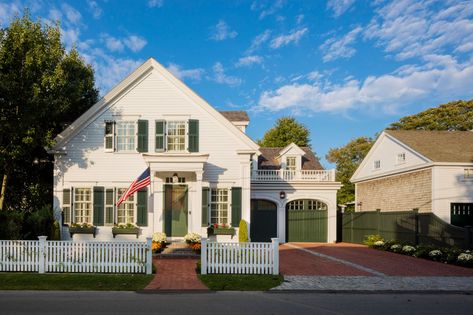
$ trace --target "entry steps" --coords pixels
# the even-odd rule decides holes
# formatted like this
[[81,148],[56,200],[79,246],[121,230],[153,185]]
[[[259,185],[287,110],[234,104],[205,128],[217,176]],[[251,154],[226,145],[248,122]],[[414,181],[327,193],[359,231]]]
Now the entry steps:
[[182,258],[187,257],[192,258],[196,258],[200,257],[200,255],[195,253],[188,245],[188,244],[182,241],[172,241],[166,244],[166,248],[160,253],[159,254],[155,254],[155,257],[162,258]]

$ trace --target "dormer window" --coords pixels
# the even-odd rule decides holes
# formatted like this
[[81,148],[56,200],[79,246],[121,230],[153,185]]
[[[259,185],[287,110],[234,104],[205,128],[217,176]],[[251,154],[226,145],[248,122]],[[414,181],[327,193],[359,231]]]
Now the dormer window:
[[402,164],[406,162],[406,156],[405,152],[401,152],[403,153],[398,153],[397,156],[397,164]]
[[297,169],[296,162],[296,157],[287,157],[286,160],[286,170],[296,171],[295,170]]
[[466,180],[473,181],[473,168],[465,168],[464,171],[464,179]]
[[379,160],[375,160],[373,166],[374,169],[376,170],[381,168],[381,161]]

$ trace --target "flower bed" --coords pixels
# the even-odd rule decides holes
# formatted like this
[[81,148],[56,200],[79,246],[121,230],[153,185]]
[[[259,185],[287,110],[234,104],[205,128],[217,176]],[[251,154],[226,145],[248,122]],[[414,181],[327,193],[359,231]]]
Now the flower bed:
[[365,239],[364,244],[379,250],[383,250],[406,255],[440,262],[450,264],[454,264],[469,267],[473,267],[473,252],[454,247],[444,248],[439,248],[435,246],[427,245],[420,245],[414,246],[395,241],[387,241],[378,235],[368,235]]
[[122,234],[123,235],[136,235],[136,238],[139,238],[140,228],[133,224],[129,223],[127,224],[120,224],[112,228],[112,233],[114,238],[118,235]]
[[195,233],[189,233],[185,235],[184,240],[195,253],[200,254],[201,250],[201,237],[199,234]]
[[226,224],[214,224],[210,226],[209,226],[207,230],[207,232],[209,236],[214,235],[230,235],[233,237],[235,234],[235,229],[232,227]]
[[166,246],[167,237],[165,233],[159,232],[157,232],[153,234],[152,241],[152,250],[154,254],[159,253],[163,251]]
[[73,237],[74,234],[92,234],[95,239],[96,233],[96,227],[90,224],[86,223],[73,223],[69,228],[69,232],[71,237]]

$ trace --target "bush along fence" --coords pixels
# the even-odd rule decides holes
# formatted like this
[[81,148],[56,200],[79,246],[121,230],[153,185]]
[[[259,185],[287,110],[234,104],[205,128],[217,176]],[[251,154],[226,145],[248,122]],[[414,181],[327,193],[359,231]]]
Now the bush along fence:
[[201,274],[270,274],[276,275],[279,274],[279,254],[278,250],[279,242],[277,238],[273,238],[271,243],[254,242],[248,243],[244,242],[240,243],[224,243],[210,242],[206,239],[202,237],[201,244]]
[[338,232],[338,241],[356,243],[363,243],[364,239],[367,235],[379,235],[386,240],[394,240],[415,245],[423,244],[443,247],[454,246],[467,249],[473,248],[473,227],[468,227],[464,228],[452,225],[445,222],[432,213],[419,213],[417,209],[410,211],[396,211],[382,212],[378,210],[362,212],[338,213]]
[[55,272],[88,273],[141,273],[152,274],[152,266],[151,237],[145,242],[97,242],[46,241],[47,236],[40,236],[38,241],[0,240],[0,272],[10,271],[23,272],[36,272],[40,273]]

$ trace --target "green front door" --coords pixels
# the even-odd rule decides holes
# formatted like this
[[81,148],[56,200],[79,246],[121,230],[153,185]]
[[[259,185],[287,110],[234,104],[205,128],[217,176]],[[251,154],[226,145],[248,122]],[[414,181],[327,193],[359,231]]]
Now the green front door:
[[164,231],[168,237],[181,237],[186,235],[188,230],[188,206],[187,197],[188,189],[187,185],[164,185]]
[[277,237],[277,205],[270,201],[258,199],[251,199],[251,229],[250,231],[251,241],[256,242],[271,242],[271,238]]

